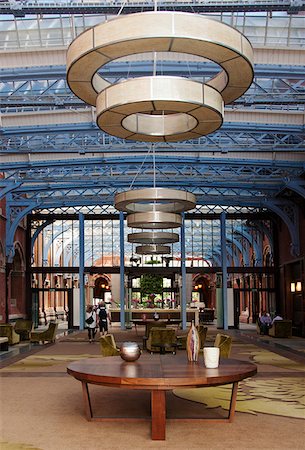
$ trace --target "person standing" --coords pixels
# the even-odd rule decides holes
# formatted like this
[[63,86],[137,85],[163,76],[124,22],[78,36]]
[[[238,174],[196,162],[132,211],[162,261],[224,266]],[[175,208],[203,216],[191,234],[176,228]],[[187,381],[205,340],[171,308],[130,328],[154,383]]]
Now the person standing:
[[96,318],[97,318],[96,313],[93,309],[92,305],[88,305],[86,311],[86,315],[85,320],[86,326],[88,330],[88,338],[90,343],[93,341],[95,336],[97,323]]
[[104,302],[101,302],[99,305],[99,321],[100,335],[102,335],[107,334],[108,330],[108,320],[111,325],[111,322],[109,314],[107,311],[106,306]]

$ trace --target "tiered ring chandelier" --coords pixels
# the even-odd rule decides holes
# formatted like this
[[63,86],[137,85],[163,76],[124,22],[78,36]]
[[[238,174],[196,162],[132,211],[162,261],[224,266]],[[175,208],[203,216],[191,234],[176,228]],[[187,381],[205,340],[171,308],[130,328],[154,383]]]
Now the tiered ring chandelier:
[[[67,80],[70,88],[78,97],[96,108],[97,125],[107,133],[118,137],[137,141],[160,142],[171,142],[192,139],[211,133],[221,127],[224,114],[224,105],[237,99],[249,88],[253,79],[253,52],[250,42],[237,30],[227,25],[196,14],[154,11],[118,17],[88,29],[76,38],[69,47],[67,57]],[[154,187],[123,192],[115,195],[115,206],[118,210],[127,212],[127,223],[129,227],[152,231],[145,231],[129,234],[128,242],[141,244],[135,248],[137,254],[169,254],[171,247],[163,245],[179,241],[179,234],[154,230],[178,228],[182,224],[181,212],[193,209],[196,204],[195,196],[191,193],[174,189],[156,188],[154,175]],[[129,79],[113,84],[104,79],[98,72],[106,64],[118,59],[150,51],[156,56],[157,52],[183,53],[211,60],[220,66],[219,73],[205,84],[182,77],[164,76],[156,76],[155,70],[152,76]]]
[[[196,206],[196,197],[191,193],[174,189],[160,188],[155,187],[143,189],[126,191],[115,195],[115,206],[118,210],[127,212],[127,225],[132,228],[153,229],[151,230],[162,229],[177,228],[181,226],[182,221],[180,212],[192,209]],[[162,245],[165,244],[174,243],[179,241],[179,234],[170,232],[146,231],[128,234],[128,242],[135,243],[143,244],[136,247],[136,254],[169,254],[171,250],[170,246]]]
[[[100,128],[109,134],[125,139],[154,142],[175,141],[193,139],[213,132],[222,126],[224,105],[238,99],[251,85],[253,77],[253,52],[250,42],[237,30],[225,24],[200,15],[199,14],[166,12],[150,12],[121,16],[88,29],[76,38],[69,47],[67,57],[67,80],[70,88],[79,98],[96,107],[97,123]],[[162,76],[151,76],[124,80],[112,85],[97,73],[106,64],[119,58],[145,52],[167,52],[186,53],[214,61],[221,67],[219,73],[205,84],[182,77]]]

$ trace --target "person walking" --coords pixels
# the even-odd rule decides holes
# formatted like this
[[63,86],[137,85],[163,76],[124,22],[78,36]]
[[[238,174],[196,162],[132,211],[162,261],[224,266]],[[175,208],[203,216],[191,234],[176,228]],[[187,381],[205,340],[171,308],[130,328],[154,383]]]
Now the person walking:
[[111,325],[110,315],[107,311],[106,306],[104,302],[101,302],[99,305],[99,322],[100,334],[101,336],[108,333],[108,320]]
[[95,336],[97,323],[96,319],[97,319],[96,313],[93,309],[92,305],[88,305],[86,311],[86,315],[85,320],[86,326],[88,330],[88,338],[90,343],[93,341]]

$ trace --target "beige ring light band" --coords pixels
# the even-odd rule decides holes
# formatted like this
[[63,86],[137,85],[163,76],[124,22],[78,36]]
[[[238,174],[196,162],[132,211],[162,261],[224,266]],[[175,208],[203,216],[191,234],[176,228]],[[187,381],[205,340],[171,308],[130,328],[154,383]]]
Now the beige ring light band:
[[91,105],[95,105],[97,95],[110,84],[96,73],[102,66],[118,58],[145,52],[173,52],[191,54],[211,60],[220,65],[222,70],[206,84],[220,92],[225,104],[229,103],[240,97],[251,85],[253,78],[253,49],[248,39],[237,30],[225,24],[197,14],[170,12],[147,12],[122,16],[92,27],[81,34],[73,41],[69,47],[67,55],[67,79],[70,89],[80,98]]
[[194,194],[183,190],[164,188],[146,188],[144,189],[140,189],[127,191],[116,194],[114,200],[114,205],[117,210],[129,213],[153,211],[170,212],[178,213],[195,208],[196,204],[196,198]]
[[182,219],[180,214],[169,213],[154,211],[155,212],[136,213],[127,215],[127,226],[132,228],[153,229],[161,229],[176,228],[182,226]]
[[167,244],[179,242],[179,234],[177,233],[163,232],[154,231],[156,232],[146,232],[132,233],[128,234],[127,238],[129,243],[148,244]]
[[140,246],[136,246],[135,251],[136,254],[146,255],[153,254],[163,254],[163,255],[172,253],[171,252],[171,248],[169,246],[157,245],[144,245]]
[[185,140],[199,137],[215,131],[223,124],[223,101],[221,95],[214,89],[201,83],[178,77],[155,76],[132,79],[110,86],[99,94],[96,105],[97,124],[103,130],[109,134],[126,139],[159,142]]

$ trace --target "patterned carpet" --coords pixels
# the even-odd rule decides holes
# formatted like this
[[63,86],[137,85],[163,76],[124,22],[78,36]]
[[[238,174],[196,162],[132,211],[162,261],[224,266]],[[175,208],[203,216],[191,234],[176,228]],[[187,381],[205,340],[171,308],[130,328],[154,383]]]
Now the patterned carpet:
[[[236,411],[244,413],[249,413],[253,414],[260,413],[305,419],[305,376],[304,378],[305,365],[270,351],[259,348],[251,344],[244,344],[236,342],[233,349],[233,358],[247,360],[255,363],[258,367],[258,375],[250,379],[247,379],[239,383],[239,387],[237,399]],[[172,391],[175,395],[181,398],[204,404],[209,408],[213,408],[220,407],[226,410],[229,409],[231,394],[231,385],[215,387],[192,389],[179,389]]]
[[[66,367],[72,361],[90,357],[101,358],[99,342],[89,344],[86,332],[77,333],[60,337],[56,344],[35,347],[32,352],[8,361],[0,372],[0,379],[3,387],[2,392],[5,403],[4,426],[0,446],[1,450],[82,450],[88,447],[95,449],[100,448],[101,424],[90,424],[91,435],[87,436],[88,422],[84,421],[79,383],[66,374]],[[202,438],[205,439],[206,449],[223,450],[221,442],[226,442],[226,449],[236,449],[236,443],[242,434],[244,448],[256,450],[256,443],[244,431],[254,426],[261,430],[264,436],[269,433],[276,437],[276,441],[262,441],[259,446],[267,442],[268,449],[290,449],[297,450],[303,447],[299,433],[299,425],[305,417],[305,382],[304,377],[305,365],[301,363],[292,355],[287,359],[279,350],[270,351],[234,336],[231,358],[254,362],[258,368],[258,375],[239,383],[236,410],[240,414],[230,427],[230,433],[223,427],[209,426],[208,431],[195,423],[188,423],[188,432],[189,448],[196,449],[202,448]],[[231,391],[231,385],[211,388],[187,389],[176,390],[167,397],[168,412],[170,417],[180,416],[211,417],[224,415],[222,409],[228,410]],[[91,386],[96,409],[110,411],[119,416],[121,407],[127,415],[142,417],[143,411],[149,414],[149,398],[144,391],[112,390],[105,388]],[[108,430],[107,444],[103,446],[106,450],[159,448],[160,444],[151,442],[147,424],[135,424],[137,443],[130,434],[130,427],[124,424],[117,428],[117,424],[109,422],[104,428]],[[185,449],[185,428],[178,424],[167,422],[168,438],[166,445],[167,449]],[[127,332],[113,330],[117,344],[127,340],[132,340],[142,344],[142,330]],[[213,345],[215,330],[210,330],[206,345]],[[27,405],[29,401],[31,405],[31,413],[27,414]],[[121,403],[122,395],[126,404]],[[111,441],[115,435],[115,441]]]
[[[253,414],[260,413],[305,419],[305,383],[304,378],[296,377],[288,377],[290,378],[254,379],[246,380],[240,383],[237,398],[236,412],[249,413]],[[231,385],[210,388],[186,389],[178,389],[174,391],[175,395],[181,398],[204,404],[209,408],[215,408],[220,407],[226,410],[229,410],[231,394]]]

